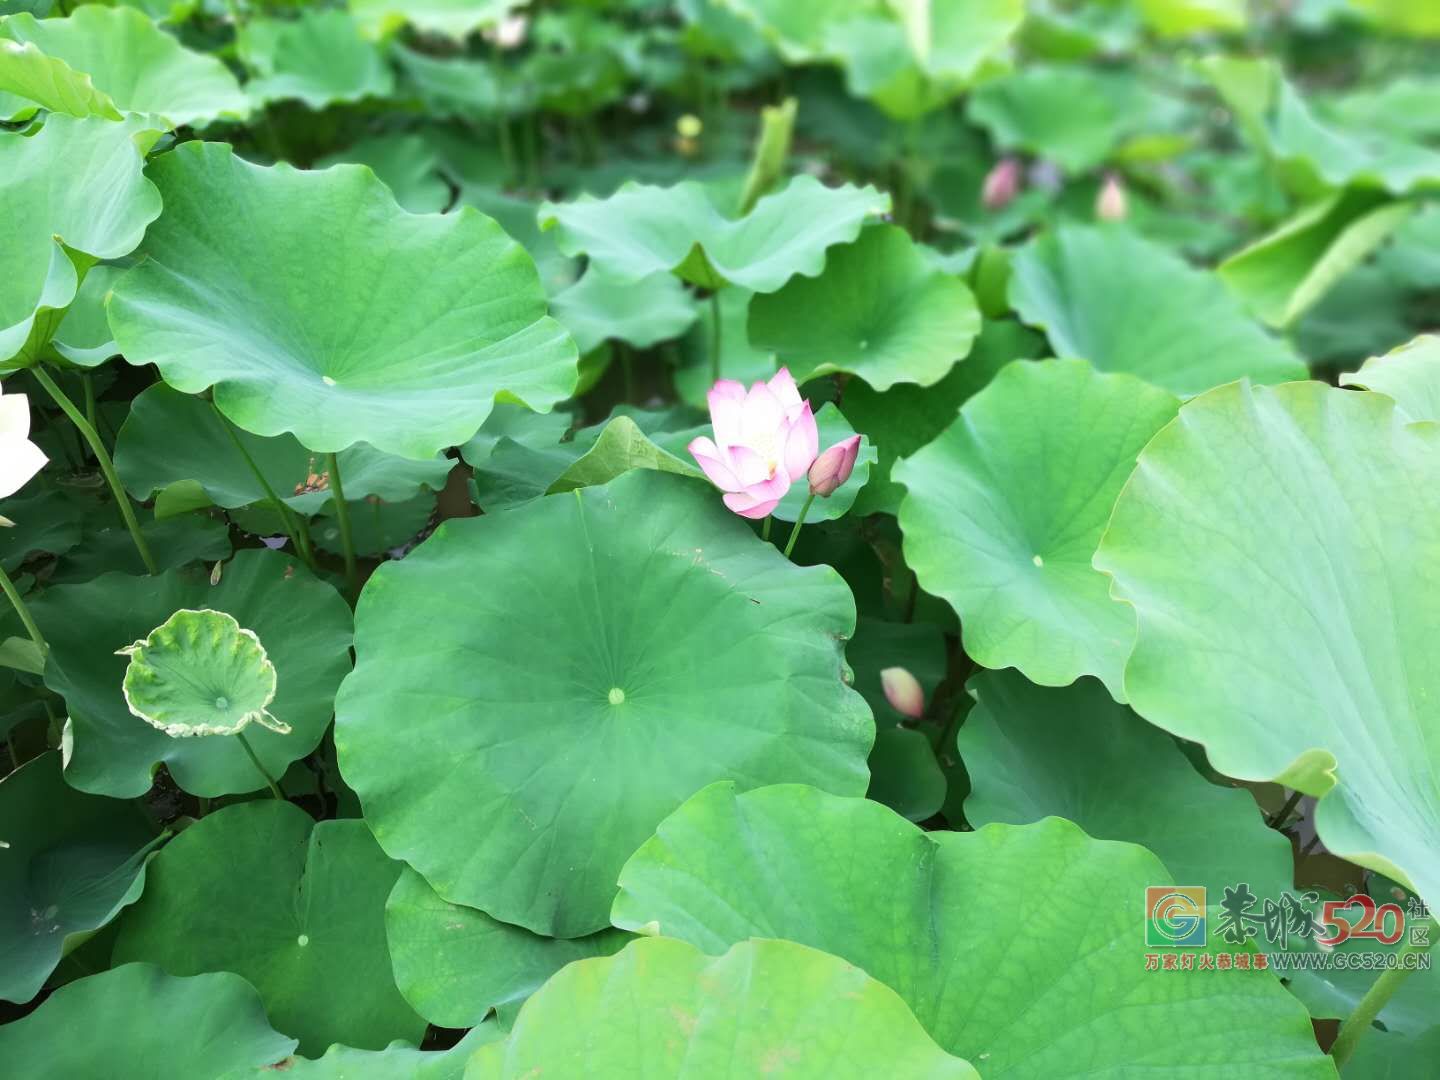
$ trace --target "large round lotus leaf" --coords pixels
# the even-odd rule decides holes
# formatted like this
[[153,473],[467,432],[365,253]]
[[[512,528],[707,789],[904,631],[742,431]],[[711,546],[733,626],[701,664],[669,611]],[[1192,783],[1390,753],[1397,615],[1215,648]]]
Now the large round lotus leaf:
[[[545,312],[545,299],[532,260],[496,223],[470,209],[446,216],[406,214],[368,168],[346,165],[315,172],[248,164],[223,144],[190,142],[155,160],[149,172],[166,203],[142,250],[148,258],[117,283],[107,309],[117,342],[131,364],[156,363],[168,384],[190,394],[214,386],[214,402],[236,425],[263,436],[290,432],[311,451],[339,451],[363,440],[387,452],[424,460],[471,437],[492,409],[496,395],[504,391],[543,411],[569,395],[576,382],[575,344]],[[236,208],[217,217],[215,206]]]
[[523,0],[396,0],[348,0],[349,10],[373,33],[388,33],[408,23],[420,31],[444,34],[457,39],[464,39],[472,32],[483,27],[495,25],[513,9],[521,5]]
[[980,328],[980,316],[973,296],[962,280],[932,267],[901,228],[887,225],[867,228],[855,243],[832,250],[818,278],[796,278],[778,292],[756,297],[750,307],[748,333],[752,346],[775,353],[800,383],[831,372],[851,372],[879,391],[901,383],[936,384],[969,350]]
[[669,273],[655,274],[638,282],[614,281],[596,263],[572,286],[556,295],[552,307],[555,316],[572,334],[582,355],[611,340],[623,342],[642,349],[682,336],[696,321],[697,309],[694,301],[679,280]]
[[839,798],[795,784],[738,794],[730,784],[716,784],[699,793],[667,819],[624,868],[612,917],[616,925],[679,937],[713,954],[751,936],[779,936],[842,956],[897,991],[939,1045],[982,1066],[986,1079],[1160,1075],[1205,1080],[1226,1069],[1248,1077],[1335,1077],[1334,1066],[1317,1048],[1304,1007],[1268,972],[1199,970],[1171,973],[1145,972],[1145,887],[1172,882],[1158,858],[1139,846],[1092,839],[1072,823],[1054,817],[1028,826],[989,825],[970,833],[926,832],[869,800]]
[[[103,517],[92,517],[87,523],[81,544],[67,553],[57,564],[49,579],[51,585],[84,583],[113,570],[139,576],[148,572],[135,547],[133,539],[111,506],[96,503],[96,510],[103,512]],[[141,521],[141,527],[161,571],[177,569],[198,561],[211,563],[229,558],[232,552],[228,528],[222,520],[198,514],[185,515],[164,520]]]
[[624,1077],[634,1080],[702,1080],[779,1075],[796,1080],[853,1080],[882,1076],[921,1080],[970,1080],[979,1076],[969,1064],[939,1049],[894,991],[839,958],[785,940],[743,941],[719,958],[707,957],[688,943],[667,938],[648,938],[635,941],[615,956],[581,961],[566,967],[524,1005],[508,1039],[481,1048],[466,1071],[466,1080],[515,1080],[542,1075]]
[[907,562],[926,591],[946,599],[961,618],[965,649],[979,663],[989,668],[1017,667],[1035,682],[1058,687],[1086,674],[1099,676],[1116,697],[1123,699],[1121,672],[1134,640],[1134,612],[1110,598],[1108,580],[1090,564],[1115,501],[1141,450],[1153,434],[1174,417],[1179,403],[1171,394],[1127,375],[1101,374],[1082,361],[1013,362],[962,408],[960,418],[929,445],[896,465],[893,477],[908,490],[899,512]]
[[1423,335],[1383,356],[1369,358],[1357,372],[1341,375],[1341,385],[1359,386],[1388,396],[1396,402],[1399,411],[1413,421],[1440,421],[1440,336]]
[[354,163],[369,166],[391,190],[400,206],[413,213],[439,213],[450,206],[453,197],[450,186],[440,174],[440,158],[428,136],[420,132],[383,134],[367,137],[319,160],[315,167],[325,168],[335,164]]
[[614,954],[631,939],[631,934],[611,928],[580,938],[548,938],[497,920],[480,911],[444,901],[418,873],[405,868],[386,903],[386,931],[395,979],[406,1000],[429,1022],[447,1028],[465,1028],[480,1023],[491,1009],[516,1008],[558,970],[574,960]]
[[245,734],[268,771],[275,776],[317,746],[329,721],[335,689],[349,668],[350,616],[345,602],[331,586],[316,580],[301,563],[277,552],[251,549],[240,552],[223,567],[218,584],[211,586],[209,567],[174,570],[153,578],[108,573],[82,585],[53,587],[32,602],[32,611],[51,647],[45,674],[47,687],[66,698],[73,746],[66,764],[66,780],[82,790],[129,798],[149,790],[153,769],[163,762],[180,788],[205,798],[252,791],[264,785],[238,740],[231,736],[173,739],[130,713],[121,690],[128,659],[114,653],[142,638],[180,609],[208,608],[228,613],[259,636],[278,675],[278,689],[269,711],[293,729],[285,735],[252,726]]
[[39,108],[79,117],[100,116],[114,120],[123,118],[108,95],[95,88],[88,74],[76,71],[62,60],[48,56],[34,43],[20,43],[0,36],[0,119],[15,121],[29,119]]
[[315,821],[291,803],[262,799],[231,806],[206,816],[175,838],[152,862],[146,893],[122,921],[114,952],[115,961],[150,960],[176,975],[222,970],[242,975],[259,990],[272,1024],[298,1038],[302,1053],[317,1055],[336,1042],[363,1049],[382,1049],[397,1038],[419,1042],[426,1023],[409,1008],[394,985],[385,938],[383,906],[401,868],[382,853],[363,822],[356,820]]
[[251,108],[235,77],[218,58],[191,51],[133,7],[89,4],[77,8],[69,17],[38,20],[28,13],[13,15],[0,22],[0,36],[36,47],[46,55],[91,78],[94,88],[104,93],[121,112],[161,116],[171,127],[200,126],[219,119],[244,120]]
[[[124,484],[137,499],[146,500],[172,484],[188,480],[198,482],[212,503],[230,509],[266,502],[268,496],[240,450],[236,449],[223,421],[207,401],[158,383],[137,394],[117,437],[114,454],[116,470]],[[236,436],[275,494],[291,507],[308,515],[333,505],[328,464],[324,456],[310,452],[288,434],[267,438],[237,429]],[[373,495],[392,503],[411,499],[425,488],[440,490],[452,464],[441,455],[422,462],[383,453],[362,442],[336,455],[347,502],[358,503]]]
[[1094,559],[1096,567],[1114,576],[1114,594],[1137,609],[1139,639],[1125,671],[1125,688],[1136,711],[1153,723],[1204,746],[1215,769],[1238,779],[1278,781],[1321,798],[1314,821],[1329,852],[1410,883],[1432,907],[1440,902],[1440,745],[1434,704],[1440,697],[1440,427],[1410,423],[1389,397],[1305,382],[1270,389],[1231,384],[1196,399],[1142,453]]
[[1009,289],[1010,301],[1024,322],[1044,330],[1058,356],[1087,360],[1100,370],[1131,373],[1184,397],[1244,376],[1266,383],[1305,378],[1305,367],[1288,348],[1251,321],[1213,273],[1192,268],[1172,253],[1119,227],[1069,226],[1048,232],[1015,255]]
[[32,1078],[143,1077],[147,1080],[189,1080],[223,1075],[233,1069],[260,1068],[286,1057],[297,1043],[272,1029],[256,989],[237,975],[222,972],[201,974],[191,978],[172,977],[151,964],[129,964],[75,981],[57,990],[34,1013],[0,1027],[0,1058],[11,1076]]
[[965,820],[974,827],[997,821],[1021,825],[1051,816],[1072,820],[1093,837],[1139,843],[1158,855],[1175,881],[1204,886],[1218,918],[1223,889],[1245,881],[1258,896],[1276,898],[1293,886],[1292,851],[1288,837],[1267,827],[1252,796],[1245,789],[1212,784],[1197,771],[1171,738],[1114,701],[1100,684],[1088,678],[1064,688],[1041,688],[1012,671],[982,672],[967,684],[977,701],[958,732],[957,745],[970,780],[970,792],[964,803]]
[[22,1003],[32,1000],[63,957],[138,898],[144,885],[146,858],[158,841],[139,809],[74,790],[62,778],[60,754],[51,752],[29,761],[0,782],[0,948],[0,999]]
[[332,104],[386,96],[393,91],[394,77],[376,45],[362,37],[355,19],[343,11],[302,9],[297,19],[257,19],[242,24],[236,43],[241,60],[254,74],[245,87],[246,94],[259,105],[293,98],[316,110]]
[[1052,160],[1071,173],[1082,173],[1105,163],[1126,136],[1135,133],[1164,107],[1135,76],[1088,69],[1081,66],[1032,64],[981,84],[968,99],[968,118],[988,131],[999,148],[1037,154]]
[[467,1063],[482,1046],[503,1039],[506,1033],[497,1022],[491,1021],[474,1026],[454,1047],[441,1051],[420,1050],[399,1041],[380,1051],[359,1050],[334,1044],[320,1058],[312,1059],[294,1056],[257,1069],[227,1074],[222,1080],[275,1080],[276,1073],[283,1073],[285,1080],[462,1080]]
[[[133,250],[161,211],[161,196],[143,174],[145,153],[158,135],[151,124],[136,118],[122,122],[53,115],[36,134],[0,133],[0,233],[6,238],[0,246],[0,367],[22,350],[43,308],[58,314],[74,300],[80,279],[64,247],[99,259],[116,258]],[[47,315],[58,324],[59,314]]]
[[339,762],[383,848],[417,869],[443,897],[540,933],[572,938],[603,928],[618,868],[665,814],[712,780],[733,779],[748,787],[794,778],[840,793],[862,793],[873,726],[864,700],[844,683],[842,644],[854,629],[854,600],[838,574],[828,567],[797,568],[727,510],[706,483],[638,470],[606,485],[553,496],[503,514],[446,522],[406,560],[383,565],[365,587],[357,613],[357,666],[336,699]]
[[775,292],[795,275],[814,276],[822,272],[828,248],[855,240],[866,220],[890,211],[890,198],[871,187],[826,187],[807,174],[793,179],[782,189],[761,199],[749,214],[737,220],[721,211],[708,188],[691,180],[666,189],[629,182],[604,201],[587,196],[571,203],[542,205],[538,217],[542,229],[555,229],[559,248],[569,256],[586,255],[616,282],[635,283],[655,273],[670,272],[707,289],[731,285],[759,293]]
[[181,609],[135,644],[119,651],[130,658],[121,688],[131,712],[173,738],[236,734],[252,722],[286,735],[292,728],[269,713],[267,707],[275,697],[277,681],[275,668],[258,637],[223,611]]

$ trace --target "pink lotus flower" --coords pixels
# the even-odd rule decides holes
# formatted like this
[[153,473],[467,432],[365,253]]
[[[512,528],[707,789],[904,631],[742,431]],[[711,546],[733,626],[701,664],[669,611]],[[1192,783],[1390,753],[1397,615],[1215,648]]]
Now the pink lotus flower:
[[808,470],[809,487],[813,495],[827,498],[850,478],[857,459],[862,436],[857,434],[835,444],[819,455]]
[[783,368],[767,382],[756,381],[748,391],[735,380],[719,380],[707,395],[715,439],[699,436],[687,447],[710,480],[725,493],[724,505],[741,516],[758,520],[770,514],[792,485],[804,476],[818,453],[818,429],[809,403],[802,400],[789,370]]
[[995,164],[985,178],[982,189],[982,203],[988,210],[1000,210],[1014,200],[1020,189],[1022,180],[1022,172],[1019,160],[1013,157],[1005,157]]
[[1097,196],[1095,210],[1096,216],[1103,221],[1117,221],[1125,219],[1128,215],[1128,200],[1124,185],[1116,174],[1108,173]]

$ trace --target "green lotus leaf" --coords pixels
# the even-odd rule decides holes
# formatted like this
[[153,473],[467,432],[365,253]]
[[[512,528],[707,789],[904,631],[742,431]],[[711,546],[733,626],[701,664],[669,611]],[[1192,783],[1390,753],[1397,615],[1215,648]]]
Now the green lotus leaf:
[[108,324],[105,309],[105,301],[113,284],[124,271],[119,266],[99,265],[90,269],[56,329],[50,345],[67,363],[93,369],[119,353]]
[[440,1051],[422,1051],[399,1041],[380,1051],[359,1050],[334,1044],[320,1058],[310,1059],[294,1056],[257,1069],[226,1074],[223,1080],[273,1080],[275,1072],[283,1072],[287,1080],[462,1080],[468,1060],[484,1045],[505,1038],[505,1033],[498,1023],[491,1021],[476,1025],[451,1049]]
[[8,121],[26,120],[40,108],[77,117],[99,116],[114,120],[122,118],[109,96],[95,88],[88,74],[76,71],[63,61],[46,55],[37,45],[0,38],[0,117]]
[[1150,722],[1203,745],[1215,769],[1237,779],[1278,781],[1320,798],[1314,824],[1328,851],[1412,885],[1430,904],[1440,903],[1440,741],[1435,740],[1432,702],[1440,699],[1440,667],[1433,663],[1440,626],[1440,594],[1430,577],[1439,557],[1440,427],[1410,423],[1389,397],[1306,382],[1271,388],[1231,384],[1196,399],[1147,447],[1118,502],[1093,564],[1114,578],[1113,593],[1136,608],[1139,638],[1124,675],[1132,707]]
[[298,1038],[301,1052],[316,1056],[336,1041],[359,1049],[381,1050],[396,1038],[419,1042],[426,1023],[405,1004],[394,984],[385,939],[383,905],[401,869],[381,851],[363,822],[356,820],[315,821],[293,804],[264,798],[213,812],[183,831],[152,861],[146,893],[122,921],[114,952],[115,962],[151,961],[177,976],[224,969],[245,977],[258,990],[273,1024]]
[[0,501],[0,516],[14,523],[7,527],[0,527],[0,568],[13,576],[29,558],[38,553],[62,555],[76,547],[81,542],[83,509],[78,501],[58,489],[38,491],[35,495],[18,496]]
[[555,317],[569,330],[582,354],[588,353],[608,341],[619,341],[642,349],[682,336],[697,319],[696,305],[679,280],[669,273],[654,274],[637,282],[620,282],[609,277],[599,264],[592,264],[578,282],[555,296],[552,307]]
[[980,328],[980,317],[973,295],[961,279],[932,268],[902,229],[889,225],[866,228],[855,243],[833,250],[819,278],[794,278],[778,292],[756,297],[750,307],[748,333],[752,346],[775,353],[800,383],[831,372],[850,372],[879,391],[901,382],[929,386],[939,381],[969,350]]
[[224,971],[187,978],[172,977],[151,964],[126,964],[58,988],[34,1013],[0,1027],[0,1055],[16,1077],[114,1077],[123,1062],[124,1074],[154,1080],[186,1080],[221,1075],[233,1069],[259,1068],[286,1057],[297,1043],[271,1029],[258,993],[241,977]]
[[987,130],[1000,148],[1037,154],[1054,161],[1070,173],[1083,173],[1105,163],[1119,148],[1123,140],[1153,127],[1167,127],[1177,107],[1148,89],[1133,75],[1069,66],[1032,64],[979,85],[970,97],[967,109],[971,121]]
[[1082,675],[1097,675],[1117,699],[1123,700],[1122,671],[1134,641],[1134,612],[1110,597],[1108,580],[1090,564],[1117,496],[1149,438],[1174,417],[1180,403],[1171,394],[1128,375],[1099,373],[1082,360],[1011,363],[961,409],[960,418],[926,447],[896,465],[893,477],[908,490],[899,512],[906,561],[926,591],[947,600],[961,618],[965,649],[979,664],[991,668],[1016,667],[1031,680],[1049,686],[1067,685]]
[[665,814],[706,783],[726,777],[751,786],[800,777],[837,792],[861,793],[873,728],[864,701],[843,682],[841,644],[854,628],[854,600],[829,567],[796,568],[724,507],[705,483],[638,470],[603,486],[552,496],[508,513],[446,522],[405,560],[381,565],[362,593],[357,616],[357,667],[337,696],[336,744],[341,767],[382,847],[420,872],[443,898],[539,933],[571,938],[600,930],[622,861]]
[[116,652],[129,658],[122,686],[126,703],[132,714],[174,738],[237,734],[252,722],[284,736],[294,729],[268,712],[277,690],[276,671],[256,633],[241,627],[234,617],[220,611],[181,609],[137,642]]
[[1369,358],[1357,372],[1341,375],[1340,385],[1359,386],[1388,396],[1395,401],[1399,411],[1413,421],[1440,421],[1440,336],[1423,335],[1383,356]]
[[1013,320],[986,320],[968,357],[932,387],[900,383],[881,393],[857,379],[847,384],[840,407],[852,425],[877,447],[878,461],[868,484],[857,499],[856,514],[881,513],[897,514],[905,489],[891,478],[894,463],[933,441],[957,419],[961,405],[990,382],[994,375],[1013,360],[1039,358],[1048,352],[1044,338]]
[[159,841],[142,816],[111,800],[85,794],[68,786],[62,777],[60,753],[48,752],[28,762],[0,781],[0,890],[0,998],[19,1003],[31,1001],[63,958],[138,898],[144,886],[147,858]]
[[170,127],[201,126],[220,119],[245,120],[251,108],[235,77],[218,58],[189,50],[134,7],[85,4],[66,18],[37,19],[26,12],[0,19],[0,36],[24,45],[33,45],[44,55],[90,77],[95,90],[106,95],[120,112],[164,117]]
[[445,902],[420,875],[406,867],[386,902],[386,931],[395,979],[406,1000],[430,1023],[460,1029],[478,1024],[491,1009],[514,1010],[552,975],[571,961],[614,954],[633,937],[611,927],[581,938],[548,938],[494,919],[479,910]]
[[422,32],[446,35],[456,39],[463,39],[476,30],[497,24],[512,10],[522,5],[525,0],[407,0],[403,4],[397,0],[348,0],[349,11],[373,34],[388,34],[407,24]]
[[1200,69],[1210,77],[1256,147],[1285,167],[1290,183],[1311,193],[1354,185],[1379,188],[1399,196],[1440,186],[1440,151],[1424,143],[1372,128],[1350,128],[1342,122],[1320,118],[1283,74],[1277,60],[1213,56],[1200,62]]
[[1349,0],[1350,5],[1362,11],[1379,26],[1401,33],[1423,36],[1440,36],[1440,14],[1424,0]]
[[1003,54],[1026,14],[1023,0],[974,0],[924,4],[881,0],[722,0],[719,4],[751,22],[790,63],[829,62],[843,67],[851,93],[871,99],[894,117],[913,120],[955,96]]
[[[81,543],[63,555],[48,579],[50,584],[81,584],[110,572],[121,572],[136,575],[148,573],[129,532],[121,523],[112,506],[97,505],[96,510],[104,509],[104,523],[93,518],[86,522]],[[195,513],[165,520],[141,521],[141,530],[154,554],[160,571],[180,569],[196,562],[211,563],[229,558],[233,550],[225,521]],[[162,620],[169,612],[159,612],[156,621]],[[143,633],[146,628],[136,627],[136,634]]]
[[[118,122],[53,114],[36,134],[0,133],[0,231],[7,239],[0,247],[0,368],[24,349],[33,331],[42,336],[59,323],[63,310],[74,300],[80,281],[74,259],[85,263],[125,255],[139,244],[147,227],[161,212],[160,194],[143,173],[144,156],[159,134],[149,122],[137,118]],[[22,362],[33,362],[33,356],[22,357]]]
[[181,609],[206,608],[227,613],[259,635],[277,672],[278,690],[270,711],[294,729],[289,735],[254,728],[246,735],[266,770],[275,776],[317,746],[330,719],[335,688],[349,667],[350,617],[346,603],[332,587],[316,580],[300,563],[276,552],[244,549],[222,567],[219,583],[211,586],[209,567],[170,571],[152,578],[110,573],[78,586],[51,587],[32,603],[32,611],[51,647],[45,671],[46,686],[66,699],[73,747],[66,763],[66,780],[81,790],[127,798],[141,795],[150,787],[153,768],[164,762],[179,788],[207,798],[251,791],[262,786],[253,764],[235,738],[173,739],[130,714],[122,692],[127,660],[114,652],[140,638]]
[[542,1075],[566,1075],[581,1061],[588,1075],[627,1077],[636,1080],[700,1080],[718,1076],[755,1077],[781,1074],[800,1080],[855,1080],[876,1076],[904,1077],[908,1080],[972,1080],[980,1075],[968,1064],[937,1047],[894,991],[837,957],[787,941],[760,940],[738,943],[723,956],[712,959],[681,940],[649,938],[635,941],[615,956],[578,961],[555,976],[523,1007],[508,1040],[482,1047],[466,1070],[466,1080],[511,1080]]
[[[545,315],[545,299],[532,261],[494,222],[469,209],[447,216],[407,214],[368,168],[341,165],[317,173],[250,165],[223,144],[190,142],[156,159],[149,171],[166,204],[141,251],[148,257],[115,285],[107,311],[118,343],[131,364],[155,363],[170,386],[190,394],[213,386],[216,405],[238,426],[259,435],[291,434],[317,453],[343,450],[362,440],[388,453],[424,460],[473,436],[502,392],[544,411],[569,395],[576,381],[576,349],[559,324]],[[252,208],[216,218],[215,205]]]
[[1249,320],[1236,301],[1212,274],[1193,268],[1167,250],[1120,228],[1064,226],[1046,233],[1015,255],[1009,299],[1023,321],[1045,331],[1058,357],[1085,359],[1102,371],[1127,372],[1181,396],[1196,394],[1245,375],[1263,383],[1305,378],[1305,367],[1289,348]]
[[896,991],[939,1045],[982,1066],[986,1077],[1066,1078],[1147,1073],[1199,1079],[1226,1068],[1246,1077],[1336,1077],[1333,1063],[1318,1050],[1306,1011],[1269,972],[1195,970],[1169,977],[1144,970],[1144,888],[1172,880],[1156,857],[1139,846],[1092,839],[1072,823],[1054,817],[1026,827],[990,824],[974,832],[925,832],[874,801],[840,798],[798,785],[780,785],[740,794],[722,782],[703,790],[670,816],[625,865],[612,915],[615,925],[678,937],[714,955],[751,936],[778,936],[843,957]]
[[[212,503],[230,509],[262,503],[268,495],[227,432],[227,427],[207,401],[157,383],[137,395],[115,441],[115,466],[122,481],[137,499],[147,500],[166,487],[185,480],[196,480]],[[267,439],[239,429],[235,435],[279,499],[308,516],[334,505],[326,459],[308,451],[288,433]],[[373,495],[392,503],[411,499],[426,489],[440,490],[452,463],[440,456],[422,462],[384,453],[362,442],[337,455],[347,501],[357,505]]]
[[1293,887],[1292,852],[1287,837],[1267,827],[1252,796],[1244,789],[1218,786],[1202,777],[1171,738],[1114,701],[1101,684],[1089,678],[1059,689],[1038,687],[1013,671],[987,671],[972,677],[967,688],[976,701],[958,732],[957,744],[972,786],[964,805],[966,822],[975,827],[997,821],[1020,825],[1052,816],[1070,819],[1095,838],[1138,843],[1156,854],[1176,881],[1205,886],[1217,918],[1223,889],[1245,881],[1259,897],[1277,897]]
[[708,188],[692,180],[667,188],[628,183],[604,201],[587,196],[567,204],[543,203],[537,216],[542,229],[555,230],[558,247],[569,256],[587,255],[616,283],[634,284],[654,274],[672,272],[697,285],[713,289],[731,285],[759,293],[774,292],[796,275],[814,276],[822,272],[828,247],[855,241],[865,220],[890,211],[890,197],[871,187],[842,186],[829,189],[809,175],[793,178],[783,189],[761,198],[752,211],[738,220],[721,211]]
[[260,18],[243,23],[236,38],[238,55],[253,74],[244,91],[260,107],[274,101],[295,99],[316,110],[337,103],[353,103],[368,97],[386,97],[394,90],[394,77],[375,44],[362,37],[358,23],[345,11],[302,9],[294,20]]
[[572,444],[586,449],[549,485],[548,493],[559,493],[582,487],[605,484],[632,469],[645,469],[691,477],[701,477],[701,471],[690,462],[659,446],[629,416],[619,415],[610,420],[596,433],[588,430],[579,433]]
[[317,167],[324,168],[337,164],[354,163],[368,166],[390,188],[398,203],[409,212],[419,214],[445,211],[452,202],[452,190],[440,173],[440,157],[422,133],[410,133],[378,135],[355,142],[342,151],[329,155],[317,162]]
[[[851,477],[827,498],[817,498],[811,503],[805,519],[809,523],[837,520],[848,512],[867,482],[878,455],[874,446],[862,439]],[[839,409],[831,402],[814,412],[822,451],[857,434]],[[794,484],[771,513],[780,522],[795,522],[809,495],[808,479],[803,478]]]
[[1247,21],[1246,0],[1139,0],[1138,6],[1145,23],[1159,34],[1170,37],[1176,37],[1208,31],[1239,31],[1245,29]]
[[1356,189],[1339,192],[1306,207],[1277,229],[1226,259],[1216,270],[1221,278],[1269,326],[1290,327],[1343,277],[1366,259],[1412,214],[1412,204],[1393,201],[1374,191]]

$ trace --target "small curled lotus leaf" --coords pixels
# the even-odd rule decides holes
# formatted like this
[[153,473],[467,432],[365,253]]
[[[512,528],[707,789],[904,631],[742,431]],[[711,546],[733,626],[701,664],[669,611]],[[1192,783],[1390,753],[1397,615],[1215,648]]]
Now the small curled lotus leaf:
[[181,609],[136,643],[117,652],[130,658],[123,682],[123,693],[131,713],[173,737],[237,734],[252,722],[284,735],[292,729],[267,711],[277,689],[277,673],[257,635],[224,611]]

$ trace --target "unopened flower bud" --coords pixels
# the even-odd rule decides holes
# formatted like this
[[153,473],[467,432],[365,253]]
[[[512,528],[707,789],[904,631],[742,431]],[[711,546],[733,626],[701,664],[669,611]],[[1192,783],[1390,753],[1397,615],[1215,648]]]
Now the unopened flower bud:
[[1117,174],[1109,173],[1106,178],[1097,196],[1095,207],[1096,216],[1102,221],[1123,221],[1128,215],[1128,199],[1124,187]]
[[995,164],[985,178],[982,190],[982,203],[989,210],[1000,210],[1010,203],[1019,192],[1022,178],[1021,164],[1016,157],[1005,157]]
[[922,717],[925,705],[923,689],[916,678],[906,668],[893,667],[882,670],[881,675],[882,688],[888,702],[896,711],[909,718],[918,719]]
[[819,455],[810,466],[807,474],[811,491],[815,496],[828,497],[850,478],[857,459],[861,439],[861,435],[854,435],[832,446]]

